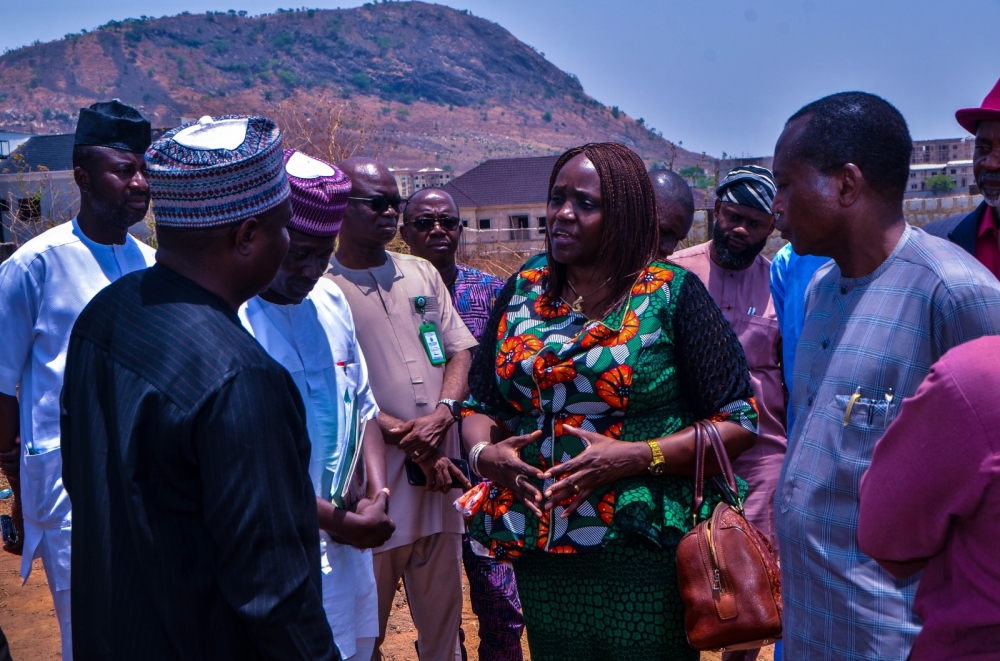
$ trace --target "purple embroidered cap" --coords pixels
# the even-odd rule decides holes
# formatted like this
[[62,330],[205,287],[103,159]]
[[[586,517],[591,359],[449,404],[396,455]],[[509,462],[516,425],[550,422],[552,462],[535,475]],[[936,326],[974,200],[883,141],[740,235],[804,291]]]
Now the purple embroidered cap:
[[340,230],[352,185],[347,175],[333,165],[293,149],[285,149],[284,154],[285,170],[291,190],[292,217],[287,228],[314,236],[336,236]]

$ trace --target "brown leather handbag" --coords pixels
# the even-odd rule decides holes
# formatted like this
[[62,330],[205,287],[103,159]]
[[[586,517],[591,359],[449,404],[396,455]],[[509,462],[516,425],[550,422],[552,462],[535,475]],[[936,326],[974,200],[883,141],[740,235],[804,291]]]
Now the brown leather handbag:
[[693,515],[695,520],[703,502],[705,462],[707,445],[713,448],[733,502],[718,504],[709,519],[699,523],[681,539],[677,549],[678,580],[684,608],[686,634],[689,645],[698,650],[727,651],[756,648],[775,642],[782,634],[782,606],[780,592],[780,574],[776,555],[766,537],[744,517],[734,474],[720,435],[711,421],[696,422],[696,466]]

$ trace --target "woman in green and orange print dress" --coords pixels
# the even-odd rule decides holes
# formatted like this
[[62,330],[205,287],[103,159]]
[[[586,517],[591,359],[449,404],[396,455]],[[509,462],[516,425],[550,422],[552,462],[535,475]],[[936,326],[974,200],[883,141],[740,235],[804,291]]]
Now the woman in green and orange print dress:
[[[462,498],[472,535],[499,557],[513,559],[533,661],[698,659],[698,653],[687,646],[675,567],[676,543],[691,526],[695,420],[715,420],[730,456],[735,457],[755,442],[757,422],[746,360],[737,338],[698,278],[675,266],[656,261],[657,223],[652,186],[640,157],[620,144],[602,143],[571,149],[558,160],[551,175],[547,211],[547,253],[529,261],[507,284],[495,306],[470,375],[473,414],[462,423],[471,463],[486,481]],[[721,493],[706,491],[705,515],[722,499]]]

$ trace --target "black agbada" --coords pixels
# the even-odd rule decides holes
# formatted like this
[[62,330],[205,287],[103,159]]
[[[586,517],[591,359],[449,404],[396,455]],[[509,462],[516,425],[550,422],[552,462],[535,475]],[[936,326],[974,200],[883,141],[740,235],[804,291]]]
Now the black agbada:
[[339,659],[322,606],[317,509],[307,470],[310,450],[302,401],[288,373],[265,353],[221,299],[182,276],[158,265],[120,279],[95,297],[76,321],[68,350],[62,408],[63,480],[73,502],[72,565],[73,648],[76,659],[214,659]]

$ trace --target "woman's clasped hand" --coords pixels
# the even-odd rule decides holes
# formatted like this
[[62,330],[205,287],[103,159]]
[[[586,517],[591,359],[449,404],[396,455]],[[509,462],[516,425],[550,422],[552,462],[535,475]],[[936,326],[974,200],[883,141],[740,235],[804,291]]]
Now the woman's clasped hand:
[[[623,478],[644,472],[650,463],[651,453],[648,444],[620,441],[607,436],[566,424],[562,426],[563,432],[581,439],[587,447],[578,455],[543,472],[521,460],[517,451],[541,438],[541,431],[511,437],[485,448],[479,458],[479,465],[482,475],[507,488],[538,517],[560,504],[565,507],[561,518],[567,518],[599,488]],[[529,478],[555,481],[543,493]]]

